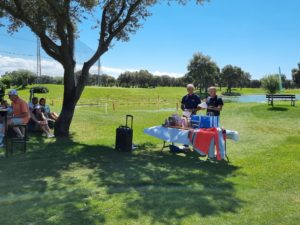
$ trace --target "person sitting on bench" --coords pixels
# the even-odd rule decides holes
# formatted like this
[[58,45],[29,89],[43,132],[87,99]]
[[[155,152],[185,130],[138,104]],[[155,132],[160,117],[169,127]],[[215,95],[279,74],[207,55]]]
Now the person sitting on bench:
[[31,101],[31,102],[28,103],[28,106],[31,113],[33,111],[35,106],[39,104],[39,101],[37,97],[33,97]]
[[28,103],[29,111],[30,115],[30,119],[28,125],[28,130],[32,132],[38,131],[36,130],[40,127],[39,126],[37,123],[37,118],[36,120],[34,113],[33,115],[34,108],[38,105],[39,101],[37,97],[34,97],[30,100],[32,101]]
[[49,105],[46,104],[46,99],[44,98],[40,98],[39,103],[39,104],[42,108],[42,110],[47,118],[48,118],[55,121],[59,118],[58,117],[57,113],[53,112],[51,112]]
[[40,105],[36,105],[32,113],[33,114],[33,118],[32,119],[35,123],[35,130],[42,130],[43,132],[43,134],[42,135],[47,137],[50,138],[54,137],[53,133],[52,135],[50,129],[51,128],[49,128],[47,119],[42,111],[42,107]]
[[21,128],[17,126],[20,125],[27,125],[28,122],[30,117],[29,110],[27,103],[18,96],[18,92],[17,91],[13,89],[14,90],[9,91],[8,95],[10,100],[12,101],[12,115],[8,117],[8,124],[9,126],[13,126],[13,129],[17,135],[17,137],[23,138],[25,134],[25,131],[23,127]]

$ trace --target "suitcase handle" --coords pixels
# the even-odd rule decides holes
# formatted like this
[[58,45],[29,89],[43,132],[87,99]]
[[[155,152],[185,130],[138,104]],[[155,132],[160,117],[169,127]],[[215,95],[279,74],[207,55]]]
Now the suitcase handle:
[[131,128],[130,126],[131,130],[133,126],[133,115],[126,115],[126,127],[128,127],[128,118],[131,118]]

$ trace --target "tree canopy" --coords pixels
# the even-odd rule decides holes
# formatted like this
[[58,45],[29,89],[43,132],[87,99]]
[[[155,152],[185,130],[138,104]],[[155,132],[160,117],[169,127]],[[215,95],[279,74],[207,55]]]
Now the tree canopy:
[[[60,63],[64,69],[64,95],[61,113],[57,121],[55,128],[55,134],[58,136],[68,136],[70,126],[74,113],[75,107],[88,81],[90,69],[101,56],[109,50],[113,40],[120,41],[128,41],[131,35],[141,28],[145,19],[151,15],[149,8],[161,2],[185,4],[191,0],[176,0],[178,1],[165,0],[84,0],[0,0],[0,19],[4,18],[9,21],[8,28],[8,32],[15,32],[23,26],[29,27],[33,33],[39,37],[42,47],[46,53]],[[92,28],[99,30],[99,36],[94,38],[99,40],[96,49],[89,59],[84,62],[79,75],[75,75],[76,62],[74,58],[75,40],[80,34],[78,28],[79,24],[90,18],[95,18]],[[193,0],[200,5],[206,0]]]
[[212,60],[210,56],[203,55],[203,54],[198,52],[194,54],[187,67],[188,71],[187,76],[191,77],[194,81],[195,85],[200,88],[200,93],[203,89],[206,93],[208,87],[214,84],[217,76],[219,75],[219,71],[220,71],[216,63]]
[[18,70],[16,71],[8,72],[3,75],[1,79],[2,83],[6,85],[7,88],[10,88],[11,85],[14,86],[25,88],[26,86],[34,83],[36,79],[36,75],[32,72],[28,70]]
[[245,82],[248,83],[250,82],[251,76],[249,73],[245,73],[240,67],[229,65],[227,65],[222,69],[221,74],[222,80],[227,87],[227,92],[230,93],[231,93],[232,87],[244,87]]

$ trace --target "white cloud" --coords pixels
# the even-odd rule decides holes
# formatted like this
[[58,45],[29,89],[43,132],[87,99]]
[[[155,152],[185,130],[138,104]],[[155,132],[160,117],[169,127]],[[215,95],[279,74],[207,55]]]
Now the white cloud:
[[[12,57],[0,55],[0,74],[5,74],[3,73],[8,72],[20,69],[24,69],[29,70],[35,72],[36,70],[36,64],[37,64],[35,59],[27,59],[15,57]],[[42,74],[46,74],[52,76],[62,76],[63,74],[63,67],[57,62],[53,60],[43,60],[41,61],[42,69]],[[137,71],[140,69],[126,69],[109,67],[105,66],[101,66],[101,73],[103,73],[115,76],[115,77],[122,73],[126,71]],[[175,77],[179,77],[184,75],[183,74],[177,73],[172,72],[172,73],[168,72],[154,71],[153,74],[159,76],[163,75],[167,75]],[[96,74],[97,74],[98,69],[96,64],[91,68],[90,72]],[[75,69],[80,70],[82,66],[82,65],[77,65]]]
[[[101,66],[101,73],[109,74],[110,75],[117,76],[124,72],[129,71],[131,72],[138,71],[138,69],[127,69],[115,68],[111,67]],[[98,70],[98,68],[95,64],[91,69],[90,72],[93,74],[97,74]]]
[[171,76],[172,77],[182,77],[184,74],[177,73],[171,72],[172,73],[168,72],[154,71],[153,74],[158,76],[167,75]]
[[[35,72],[37,64],[36,60],[30,59],[19,58],[4,56],[0,55],[0,74],[5,74],[3,73],[8,72],[20,69],[24,69],[29,70]],[[55,61],[46,60],[42,60],[41,62],[42,66],[42,72],[43,74],[47,74],[53,76],[57,76],[62,75],[63,71],[63,67],[58,63]]]

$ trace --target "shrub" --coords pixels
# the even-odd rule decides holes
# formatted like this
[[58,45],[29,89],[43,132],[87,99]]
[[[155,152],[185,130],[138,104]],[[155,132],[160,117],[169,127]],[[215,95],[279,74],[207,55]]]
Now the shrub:
[[268,75],[261,79],[261,83],[263,88],[270,94],[274,94],[280,91],[280,88],[279,75],[273,74],[275,75]]

